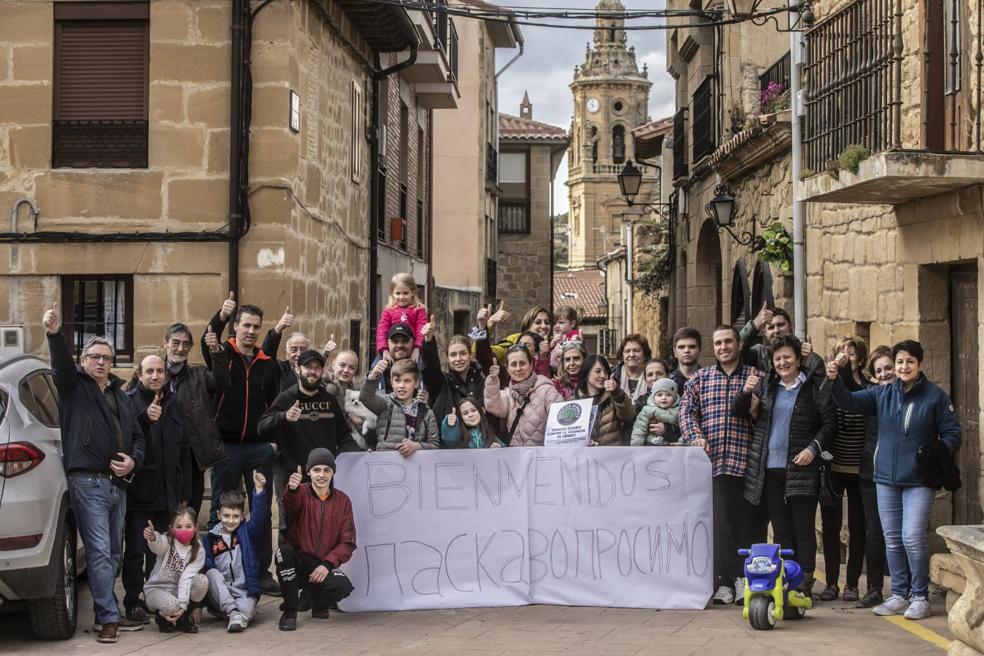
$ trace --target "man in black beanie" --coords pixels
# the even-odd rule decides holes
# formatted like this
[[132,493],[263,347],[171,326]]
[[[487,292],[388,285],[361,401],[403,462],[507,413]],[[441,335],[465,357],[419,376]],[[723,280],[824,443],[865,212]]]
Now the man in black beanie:
[[356,534],[350,498],[343,492],[333,488],[333,476],[336,468],[334,456],[329,449],[317,448],[310,452],[307,461],[307,472],[310,482],[302,483],[303,473],[300,465],[290,477],[282,499],[287,515],[287,536],[277,553],[275,559],[284,601],[279,626],[282,631],[296,630],[296,620],[300,589],[307,590],[311,605],[313,619],[329,619],[329,606],[337,603],[351,594],[353,587],[347,576],[337,568],[350,559],[356,547]]

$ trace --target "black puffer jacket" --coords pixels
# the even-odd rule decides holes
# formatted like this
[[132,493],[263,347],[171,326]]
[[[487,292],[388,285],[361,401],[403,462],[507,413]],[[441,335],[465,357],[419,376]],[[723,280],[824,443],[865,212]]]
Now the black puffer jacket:
[[485,383],[485,376],[481,367],[474,359],[470,364],[464,379],[458,374],[452,371],[442,372],[436,339],[424,340],[422,351],[424,365],[423,370],[423,380],[431,399],[430,405],[439,424],[450,412],[452,408],[457,406],[464,397],[473,396],[481,404],[483,403]]
[[[816,377],[809,377],[800,385],[790,423],[785,496],[817,496],[819,490],[818,457],[820,452],[829,448],[833,442],[837,429],[835,408],[829,403],[824,401]],[[773,374],[761,384],[756,392],[760,398],[760,402],[746,468],[744,498],[757,506],[761,501],[767,466],[769,437],[772,420],[772,409],[780,383],[777,375]],[[752,393],[743,391],[734,398],[731,411],[736,417],[751,417],[750,409]],[[793,460],[799,452],[807,448],[814,452],[814,460],[809,466],[794,465]]]

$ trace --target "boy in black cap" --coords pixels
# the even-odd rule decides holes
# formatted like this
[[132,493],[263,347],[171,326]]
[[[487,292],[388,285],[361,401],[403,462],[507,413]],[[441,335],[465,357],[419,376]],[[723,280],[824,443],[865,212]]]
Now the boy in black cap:
[[260,419],[258,431],[261,437],[278,443],[278,452],[275,469],[274,483],[280,514],[280,532],[285,531],[283,503],[279,502],[288,476],[306,462],[310,453],[317,448],[324,448],[335,454],[345,451],[357,451],[362,450],[353,438],[344,413],[337,400],[325,387],[322,381],[325,362],[324,356],[318,350],[308,349],[298,356],[298,383],[281,393]]
[[308,455],[306,471],[311,482],[302,484],[303,473],[300,465],[291,475],[283,495],[283,504],[287,512],[287,538],[280,546],[275,559],[284,601],[279,626],[282,631],[295,631],[300,589],[306,590],[310,599],[313,619],[329,619],[329,605],[335,604],[351,594],[353,587],[347,576],[337,569],[350,559],[356,547],[356,534],[351,503],[345,492],[333,489],[333,477],[336,467],[333,452],[324,448],[316,448]]

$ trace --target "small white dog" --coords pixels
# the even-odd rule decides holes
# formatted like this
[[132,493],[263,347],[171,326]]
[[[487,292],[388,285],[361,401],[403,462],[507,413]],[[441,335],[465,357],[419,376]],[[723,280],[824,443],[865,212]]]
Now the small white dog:
[[377,417],[363,405],[359,399],[359,390],[347,390],[345,393],[345,412],[350,415],[359,416],[364,419],[361,431],[353,430],[353,437],[362,448],[366,448],[366,443],[363,436],[369,432],[375,430]]

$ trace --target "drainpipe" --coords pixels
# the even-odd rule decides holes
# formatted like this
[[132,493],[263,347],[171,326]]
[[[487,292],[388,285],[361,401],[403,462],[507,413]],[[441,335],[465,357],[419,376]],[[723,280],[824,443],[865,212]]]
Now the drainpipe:
[[369,220],[369,269],[368,273],[369,299],[367,306],[367,324],[368,328],[367,353],[370,363],[375,354],[375,324],[378,314],[376,309],[378,301],[377,281],[378,271],[378,241],[376,224],[378,213],[384,211],[385,206],[380,207],[378,200],[379,192],[379,167],[380,163],[379,142],[381,121],[380,110],[380,84],[383,79],[413,65],[417,60],[419,42],[408,16],[405,21],[410,25],[409,34],[413,34],[410,46],[410,53],[407,59],[384,69],[379,69],[379,58],[377,53],[375,69],[371,72],[370,137],[370,187]]
[[[801,118],[802,108],[799,96],[801,84],[802,49],[801,51],[802,31],[790,31],[790,77],[792,158],[791,175],[793,205],[792,209],[793,231],[793,292],[794,326],[796,335],[801,339],[805,339],[807,320],[806,296],[805,245],[805,203],[797,199],[801,192],[802,148],[802,129]],[[790,0],[791,7],[795,0]]]
[[[229,204],[228,275],[229,288],[239,299],[239,242],[242,223],[242,201],[243,197],[241,187],[242,156],[243,96],[243,47],[245,10],[244,3],[249,0],[233,0],[232,5],[231,38],[231,65],[230,82],[231,96],[230,109]],[[229,329],[231,334],[232,326],[230,322]]]

